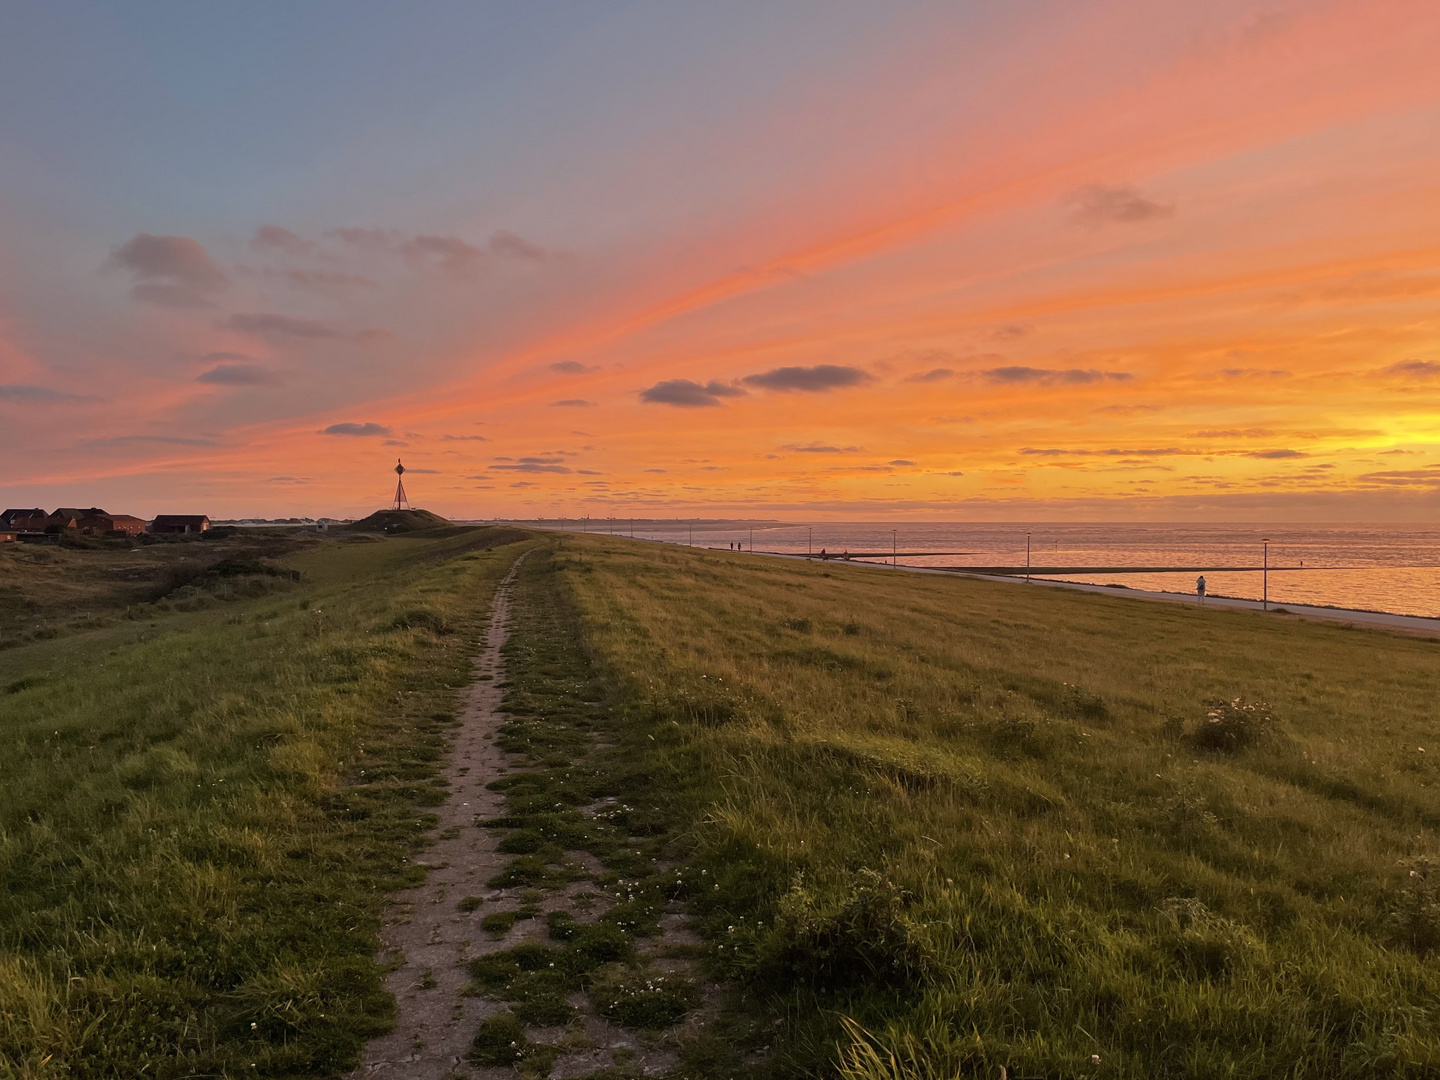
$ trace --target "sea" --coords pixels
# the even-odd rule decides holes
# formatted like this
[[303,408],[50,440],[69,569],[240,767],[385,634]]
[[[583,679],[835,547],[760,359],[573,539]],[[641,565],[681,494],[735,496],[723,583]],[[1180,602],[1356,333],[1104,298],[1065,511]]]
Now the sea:
[[1195,595],[1196,578],[1204,574],[1208,595],[1394,613],[1440,618],[1440,525],[1105,523],[830,522],[797,524],[761,521],[595,518],[541,521],[542,527],[623,535],[648,540],[729,550],[731,545],[760,552],[850,557],[860,561],[921,567],[1006,568],[1023,572],[1028,557],[1033,577]]

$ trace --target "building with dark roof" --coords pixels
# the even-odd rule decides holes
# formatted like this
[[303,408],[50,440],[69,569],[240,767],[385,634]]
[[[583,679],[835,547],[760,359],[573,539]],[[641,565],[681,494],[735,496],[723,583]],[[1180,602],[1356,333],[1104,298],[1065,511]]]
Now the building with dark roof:
[[180,534],[197,533],[209,530],[211,523],[206,515],[181,515],[167,514],[156,516],[150,524],[150,532],[156,534]]
[[12,508],[4,510],[0,515],[0,528],[14,529],[16,519],[36,517],[43,518],[47,516],[45,509],[38,508]]
[[145,531],[145,521],[131,515],[99,514],[89,514],[79,519],[78,526],[81,532],[87,535],[103,535],[117,533],[129,535],[137,535]]

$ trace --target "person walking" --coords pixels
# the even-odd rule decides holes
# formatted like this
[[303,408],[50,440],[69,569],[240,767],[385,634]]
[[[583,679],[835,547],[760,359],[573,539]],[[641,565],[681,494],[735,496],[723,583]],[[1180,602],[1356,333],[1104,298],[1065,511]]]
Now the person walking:
[[1197,578],[1196,585],[1196,589],[1199,600],[1199,603],[1203,605],[1206,592],[1206,578],[1202,575]]

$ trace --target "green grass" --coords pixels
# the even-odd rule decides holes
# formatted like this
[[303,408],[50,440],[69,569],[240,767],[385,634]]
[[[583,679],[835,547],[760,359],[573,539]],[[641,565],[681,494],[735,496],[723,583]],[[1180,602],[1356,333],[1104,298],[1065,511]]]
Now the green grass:
[[209,595],[188,614],[151,611],[145,622],[124,621],[0,652],[0,740],[7,756],[0,793],[0,1077],[334,1076],[355,1062],[364,1038],[387,1029],[393,1007],[374,957],[386,892],[416,880],[411,857],[442,793],[435,765],[496,584],[521,548],[514,531],[478,530],[437,539],[311,545],[288,564],[311,572],[307,580],[260,599]]
[[705,926],[716,971],[735,977],[782,1020],[768,1068],[779,1074],[878,1077],[1030,1076],[1303,1077],[1431,1076],[1440,1070],[1440,892],[1432,873],[1440,811],[1434,720],[1440,692],[1440,642],[1294,620],[856,567],[828,573],[807,564],[588,538],[566,538],[556,586],[578,609],[587,649],[631,740],[636,815],[686,853],[684,895]]

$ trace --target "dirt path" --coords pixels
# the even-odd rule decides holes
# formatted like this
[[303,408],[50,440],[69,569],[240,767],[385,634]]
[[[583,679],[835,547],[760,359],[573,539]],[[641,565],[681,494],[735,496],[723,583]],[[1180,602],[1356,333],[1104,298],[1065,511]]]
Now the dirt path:
[[[593,923],[615,902],[593,879],[605,869],[584,852],[566,852],[577,879],[542,896],[535,889],[497,889],[488,885],[514,858],[498,849],[504,832],[478,824],[505,814],[505,795],[487,789],[489,783],[526,765],[496,747],[495,736],[508,717],[501,711],[504,676],[502,650],[508,636],[512,589],[523,555],[497,589],[491,619],[446,768],[450,796],[438,812],[431,845],[417,861],[429,869],[425,884],[396,894],[382,942],[382,962],[395,965],[385,981],[397,1002],[396,1029],[371,1043],[349,1080],[514,1080],[516,1068],[473,1065],[466,1057],[485,1018],[509,1011],[506,1002],[474,992],[468,964],[478,957],[546,938],[545,913],[566,910],[577,924]],[[661,931],[639,944],[639,961],[651,974],[689,978],[702,986],[703,1003],[676,1026],[663,1031],[636,1032],[605,1020],[583,992],[569,996],[575,1016],[561,1028],[527,1028],[527,1038],[555,1048],[545,1074],[559,1080],[619,1066],[636,1075],[659,1075],[679,1066],[678,1044],[716,1016],[719,990],[703,983],[687,954],[700,943],[677,902],[661,918]],[[534,914],[497,933],[482,927],[483,917],[522,908]],[[608,809],[614,798],[580,809],[590,815]]]
[[382,936],[382,960],[397,965],[385,981],[397,1002],[396,1028],[392,1033],[369,1044],[354,1078],[433,1080],[473,1075],[463,1060],[481,1020],[502,1007],[483,998],[462,995],[470,980],[466,966],[476,945],[487,937],[478,924],[484,910],[462,911],[458,903],[467,896],[486,896],[485,882],[503,868],[510,858],[496,850],[494,835],[474,826],[475,819],[493,817],[503,810],[503,796],[485,787],[506,770],[505,757],[492,741],[503,720],[501,712],[502,648],[506,638],[511,589],[523,555],[497,589],[483,651],[475,661],[475,680],[469,689],[446,773],[452,794],[439,810],[432,845],[417,861],[430,868],[424,885],[395,894],[390,921]]

